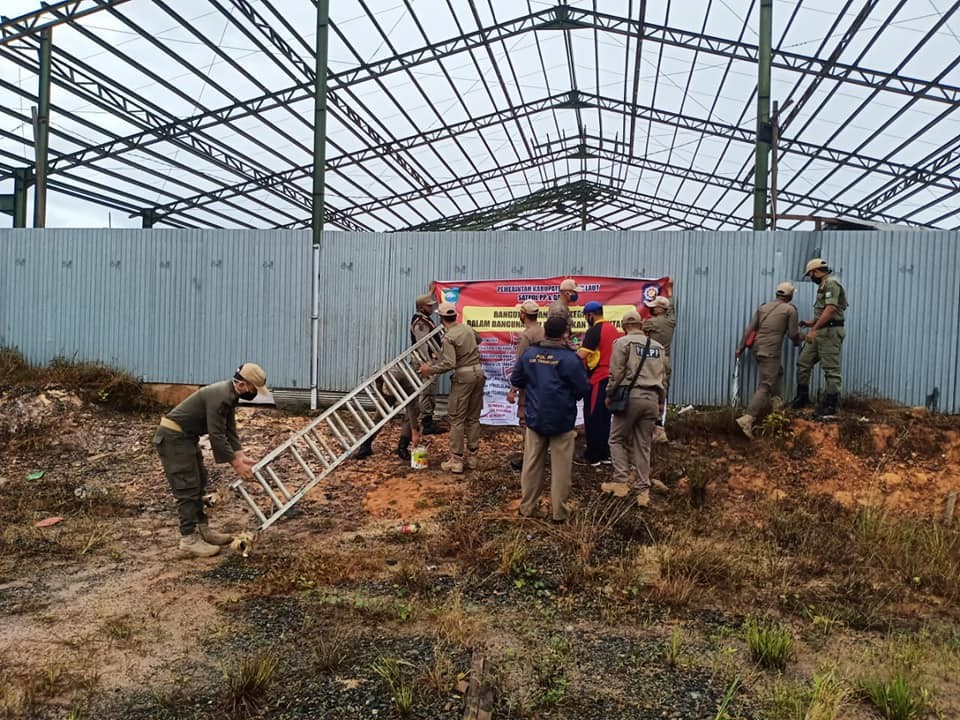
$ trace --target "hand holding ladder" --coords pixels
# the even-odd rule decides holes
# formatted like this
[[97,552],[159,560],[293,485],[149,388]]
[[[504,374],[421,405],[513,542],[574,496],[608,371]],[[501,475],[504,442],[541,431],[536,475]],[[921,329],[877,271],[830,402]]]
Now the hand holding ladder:
[[[442,327],[438,327],[363,381],[360,385],[328,408],[308,425],[265,456],[253,468],[254,480],[238,479],[229,486],[239,492],[258,520],[260,530],[264,530],[278,520],[309,491],[331,473],[369,438],[393,418],[401,413],[409,402],[414,402],[430,384],[433,379],[419,374],[419,364],[439,355]],[[380,386],[388,389],[389,393],[380,392]]]

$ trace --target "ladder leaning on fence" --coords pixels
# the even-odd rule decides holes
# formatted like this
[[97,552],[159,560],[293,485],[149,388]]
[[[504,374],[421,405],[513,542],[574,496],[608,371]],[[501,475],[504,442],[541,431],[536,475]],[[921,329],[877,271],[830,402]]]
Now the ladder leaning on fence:
[[253,480],[236,480],[229,486],[241,495],[259,522],[259,529],[264,530],[278,520],[310,490],[318,484],[391,419],[398,415],[428,387],[433,378],[423,378],[419,373],[420,363],[439,354],[441,328],[439,327],[382,367],[289,439],[262,458],[253,468]]

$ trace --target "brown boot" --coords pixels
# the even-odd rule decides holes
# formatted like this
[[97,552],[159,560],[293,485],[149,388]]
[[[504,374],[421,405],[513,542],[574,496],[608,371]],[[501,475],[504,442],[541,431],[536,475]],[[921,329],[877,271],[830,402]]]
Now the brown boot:
[[218,546],[222,546],[230,544],[233,540],[233,536],[211,529],[209,525],[205,523],[200,523],[198,527],[200,535],[204,541],[210,544]]
[[441,468],[442,470],[456,474],[462,474],[464,471],[464,464],[462,459],[456,456],[451,455],[448,461],[441,462]]
[[650,503],[650,494],[649,489],[644,489],[639,491],[636,498],[636,502],[639,508],[647,508]]
[[651,488],[654,492],[662,494],[669,494],[670,490],[669,486],[668,486],[660,480],[656,478],[651,478]]
[[207,543],[200,534],[199,530],[195,530],[192,534],[186,536],[182,536],[180,541],[179,550],[190,554],[195,557],[211,557],[217,555],[220,551],[220,546]]
[[612,494],[617,497],[626,497],[629,493],[629,486],[627,483],[617,482],[605,482],[601,484],[601,492]]

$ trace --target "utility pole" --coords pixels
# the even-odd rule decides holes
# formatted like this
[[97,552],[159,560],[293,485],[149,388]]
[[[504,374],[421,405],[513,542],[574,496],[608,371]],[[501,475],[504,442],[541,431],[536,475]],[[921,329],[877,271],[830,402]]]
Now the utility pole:
[[312,222],[313,244],[318,247],[322,243],[324,199],[326,100],[327,83],[328,29],[329,0],[317,0],[316,68],[315,79],[314,144],[313,161]]
[[35,171],[34,227],[45,228],[46,214],[46,191],[50,113],[52,28],[46,28],[40,34],[38,106],[33,111],[35,150],[36,158]]
[[772,0],[760,0],[760,15],[758,71],[757,120],[753,230],[766,230],[767,179],[769,154],[772,136],[769,114],[770,105],[772,29]]
[[779,102],[774,100],[771,126],[772,130],[771,164],[770,181],[770,230],[776,230],[777,222],[777,183],[778,161],[779,125]]

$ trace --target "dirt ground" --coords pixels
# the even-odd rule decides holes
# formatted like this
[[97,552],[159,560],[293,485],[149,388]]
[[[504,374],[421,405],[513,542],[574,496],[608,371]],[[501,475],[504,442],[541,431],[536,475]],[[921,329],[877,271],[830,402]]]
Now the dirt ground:
[[[397,428],[382,433],[372,459],[349,462],[312,491],[294,513],[260,535],[248,558],[229,550],[206,561],[178,555],[175,508],[150,440],[160,411],[118,411],[107,398],[53,387],[13,387],[0,400],[0,718],[462,718],[471,660],[482,655],[490,662],[495,718],[744,718],[762,719],[895,717],[866,688],[899,681],[915,718],[960,718],[960,531],[942,517],[947,495],[960,489],[960,422],[916,410],[851,405],[836,422],[820,423],[799,415],[773,417],[753,444],[740,435],[728,412],[705,409],[669,418],[670,444],[655,447],[654,473],[671,488],[646,511],[600,494],[610,467],[575,467],[575,519],[566,526],[516,517],[519,477],[507,464],[520,445],[516,429],[485,429],[479,468],[458,477],[440,471],[445,436],[431,437],[431,468],[416,472],[392,455]],[[261,456],[309,420],[304,416],[261,407],[237,412],[247,451]],[[229,489],[230,467],[214,467],[207,451],[211,486],[225,497],[212,511],[213,525],[234,532],[253,529],[250,515]],[[759,657],[750,629],[766,628],[793,643],[778,667]],[[402,534],[397,526],[416,522],[420,531]]]

